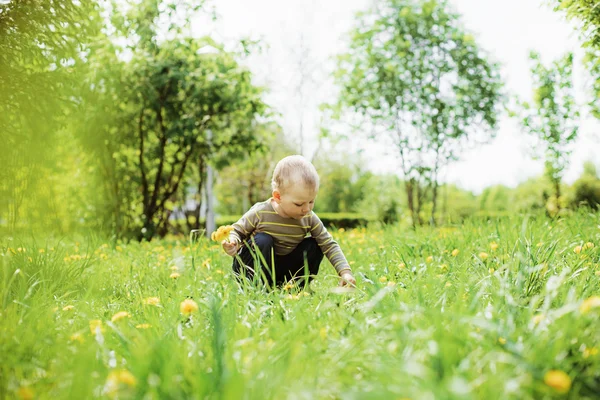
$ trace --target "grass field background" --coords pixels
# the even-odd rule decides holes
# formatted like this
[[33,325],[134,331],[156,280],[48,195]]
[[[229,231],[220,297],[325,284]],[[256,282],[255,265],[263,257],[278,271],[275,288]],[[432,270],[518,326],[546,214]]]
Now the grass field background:
[[358,284],[354,292],[339,291],[334,270],[326,260],[309,291],[286,287],[272,291],[250,286],[240,287],[230,272],[231,260],[216,243],[202,238],[172,238],[162,241],[122,243],[88,235],[75,238],[4,237],[1,241],[0,398],[31,398],[258,399],[275,398],[298,399],[330,398],[357,399],[485,399],[596,398],[600,392],[599,316],[600,312],[600,215],[582,213],[559,220],[530,216],[467,220],[463,225],[407,230],[391,226],[331,231],[353,267]]

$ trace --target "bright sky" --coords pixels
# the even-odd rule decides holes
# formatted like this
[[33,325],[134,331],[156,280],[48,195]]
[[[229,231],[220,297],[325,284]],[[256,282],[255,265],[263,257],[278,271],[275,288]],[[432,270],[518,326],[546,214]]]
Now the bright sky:
[[[336,90],[330,77],[333,56],[345,51],[347,45],[346,34],[353,26],[355,12],[368,8],[369,0],[219,0],[214,2],[219,17],[216,23],[200,19],[194,26],[195,34],[208,34],[225,43],[231,43],[242,37],[259,38],[266,47],[262,53],[248,58],[247,63],[256,76],[256,83],[268,86],[270,92],[265,101],[281,113],[280,121],[290,139],[299,141],[301,125],[304,139],[302,153],[309,157],[315,152],[320,119],[319,104],[335,100]],[[475,35],[476,40],[502,67],[502,73],[508,90],[521,96],[530,96],[531,88],[528,56],[530,49],[540,52],[544,61],[549,62],[569,51],[576,52],[576,62],[580,63],[583,53],[571,25],[542,0],[449,0],[463,18],[464,27]],[[462,161],[449,165],[441,179],[477,193],[487,186],[499,183],[514,186],[531,176],[541,175],[544,162],[532,160],[517,124],[504,115],[500,122],[497,138],[490,144],[464,154]],[[600,148],[599,123],[588,117],[582,117],[580,140],[575,144],[570,166],[564,179],[571,184],[581,173],[583,161],[593,160],[600,169],[600,157],[593,158]],[[397,165],[396,158],[383,147],[371,142],[354,139],[350,142],[336,145],[346,151],[362,152],[362,158],[368,168],[376,172],[395,172]],[[582,95],[590,80],[578,65],[575,70],[576,86]],[[579,101],[585,100],[581,94]]]

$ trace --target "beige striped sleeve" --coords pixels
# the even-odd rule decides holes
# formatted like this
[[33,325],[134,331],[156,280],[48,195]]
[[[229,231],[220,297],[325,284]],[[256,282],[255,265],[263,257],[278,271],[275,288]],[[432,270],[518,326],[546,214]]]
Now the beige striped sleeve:
[[324,254],[328,259],[339,275],[342,271],[346,270],[350,271],[351,269],[339,245],[338,244],[324,226],[322,222],[314,212],[311,215],[311,235],[317,242]]
[[258,203],[256,204],[241,217],[237,222],[232,225],[234,229],[230,233],[230,241],[236,241],[240,243],[248,239],[254,230],[255,230],[260,218],[258,212],[260,208]]

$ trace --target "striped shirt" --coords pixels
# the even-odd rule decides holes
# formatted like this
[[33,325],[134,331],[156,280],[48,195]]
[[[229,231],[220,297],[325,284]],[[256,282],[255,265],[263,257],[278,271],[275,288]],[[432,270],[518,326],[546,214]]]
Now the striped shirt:
[[313,212],[299,220],[281,217],[274,209],[270,199],[263,202],[257,203],[249,210],[233,225],[233,229],[230,234],[230,240],[235,240],[239,242],[243,242],[256,233],[263,232],[273,237],[275,255],[286,255],[293,251],[302,241],[306,237],[313,237],[338,274],[345,270],[351,269],[340,247],[327,230],[317,215]]

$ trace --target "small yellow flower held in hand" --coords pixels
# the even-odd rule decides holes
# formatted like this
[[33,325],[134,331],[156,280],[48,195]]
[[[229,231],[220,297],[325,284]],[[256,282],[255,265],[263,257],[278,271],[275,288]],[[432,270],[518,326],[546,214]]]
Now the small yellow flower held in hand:
[[598,296],[592,296],[585,300],[584,300],[580,306],[580,311],[583,315],[584,314],[588,313],[592,309],[600,307],[600,297]]
[[571,385],[571,380],[569,376],[564,372],[560,370],[550,370],[545,374],[544,379],[545,384],[553,388],[558,392],[563,394],[569,392]]
[[185,315],[188,315],[198,310],[198,306],[196,302],[191,299],[187,299],[180,303],[180,312]]
[[211,234],[211,239],[214,241],[220,242],[224,240],[228,240],[230,232],[233,230],[233,226],[229,225],[225,226],[223,226],[219,227],[216,231]]
[[132,316],[127,312],[125,311],[120,311],[113,315],[112,319],[111,317],[111,322],[116,322],[125,318],[128,318]]

